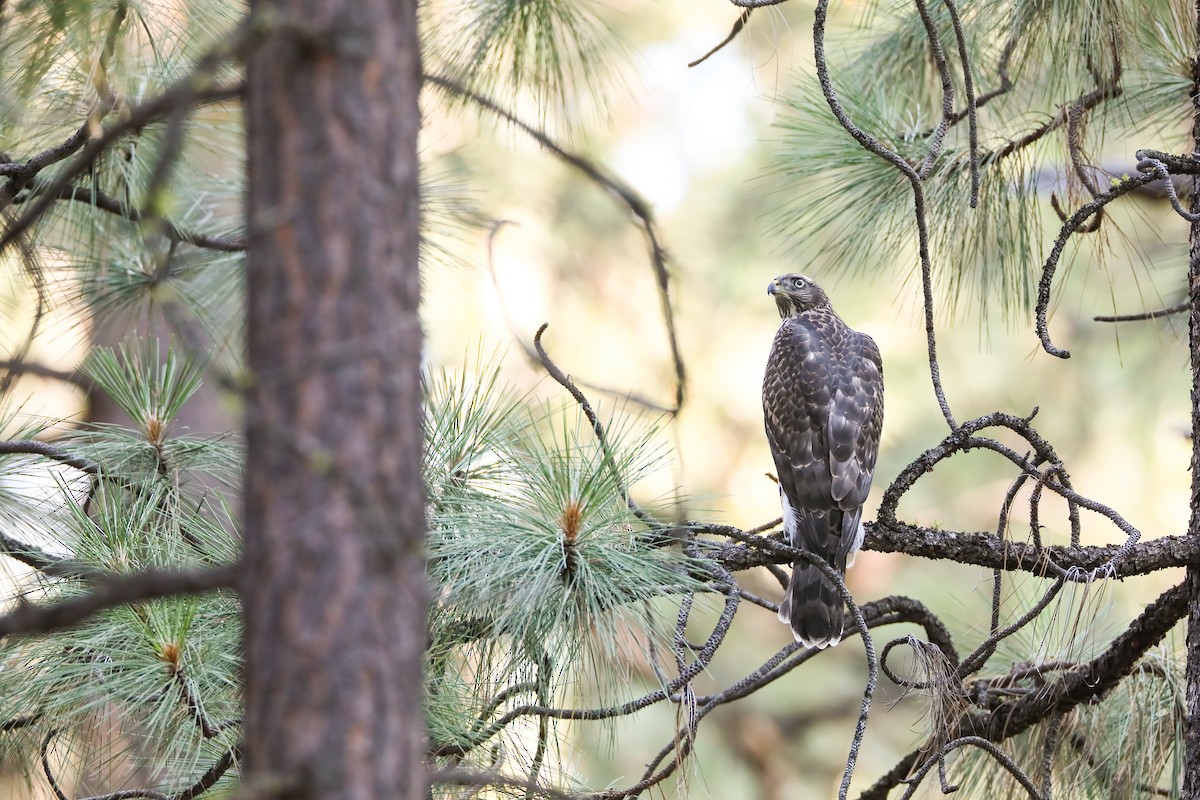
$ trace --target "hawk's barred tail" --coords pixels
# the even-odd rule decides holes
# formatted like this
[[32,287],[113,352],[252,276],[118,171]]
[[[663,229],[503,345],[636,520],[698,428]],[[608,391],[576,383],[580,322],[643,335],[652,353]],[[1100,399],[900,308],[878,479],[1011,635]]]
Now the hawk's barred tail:
[[836,586],[827,579],[821,571],[805,562],[796,562],[785,598],[780,606],[778,614],[781,621],[790,623],[795,639],[807,647],[819,649],[837,645],[841,640],[844,628],[845,604]]

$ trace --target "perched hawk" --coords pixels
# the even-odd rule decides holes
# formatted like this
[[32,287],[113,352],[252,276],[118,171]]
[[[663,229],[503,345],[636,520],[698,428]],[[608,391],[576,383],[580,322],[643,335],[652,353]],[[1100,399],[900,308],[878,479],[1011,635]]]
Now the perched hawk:
[[[764,377],[763,402],[766,432],[778,476],[784,528],[793,547],[814,553],[844,575],[863,539],[862,510],[869,491],[878,450],[883,414],[883,383],[880,351],[871,337],[850,329],[833,309],[824,290],[805,276],[789,274],[776,277],[768,287],[768,294],[774,296],[782,322],[773,342]],[[790,584],[779,610],[779,619],[790,624],[796,639],[808,647],[823,648],[838,644],[843,632],[845,605],[835,586],[816,567],[800,560],[794,564]]]

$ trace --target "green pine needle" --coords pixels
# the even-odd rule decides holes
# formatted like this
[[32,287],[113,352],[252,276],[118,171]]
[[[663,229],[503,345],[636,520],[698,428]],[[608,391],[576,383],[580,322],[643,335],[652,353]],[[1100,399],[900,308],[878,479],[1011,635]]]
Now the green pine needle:
[[[670,653],[674,621],[683,596],[704,591],[704,583],[690,575],[702,573],[676,550],[651,546],[641,535],[646,527],[627,506],[624,491],[661,466],[661,451],[653,442],[654,432],[608,422],[610,452],[603,451],[584,416],[575,407],[565,411],[527,401],[498,385],[495,371],[478,361],[474,375],[431,375],[427,380],[427,482],[430,487],[429,576],[432,587],[429,714],[436,741],[467,743],[478,733],[471,720],[493,717],[520,703],[564,704],[629,700],[628,663],[645,663],[653,646]],[[494,710],[488,702],[507,691],[511,695]]]
[[512,106],[522,100],[531,101],[541,121],[558,116],[569,125],[585,119],[588,105],[601,112],[606,108],[608,91],[613,80],[613,56],[625,47],[619,31],[605,15],[601,5],[590,0],[469,0],[452,4],[427,3],[424,31],[427,61],[448,72],[451,76]]
[[161,358],[159,339],[148,338],[127,348],[123,343],[116,350],[101,346],[93,349],[80,369],[112,398],[139,427],[140,431],[151,444],[157,446],[165,441],[168,428],[183,406],[200,386],[204,365],[198,361],[180,354],[172,348],[168,348],[165,357]]

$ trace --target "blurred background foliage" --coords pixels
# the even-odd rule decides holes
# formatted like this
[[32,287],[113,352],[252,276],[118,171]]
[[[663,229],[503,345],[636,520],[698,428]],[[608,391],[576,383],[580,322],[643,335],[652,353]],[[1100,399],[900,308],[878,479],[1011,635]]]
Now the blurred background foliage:
[[[670,260],[674,322],[687,371],[686,402],[677,416],[621,399],[629,392],[667,409],[675,396],[671,352],[642,232],[624,205],[496,116],[428,87],[425,94],[423,304],[428,369],[462,394],[474,376],[534,409],[569,405],[563,393],[525,353],[539,324],[550,323],[544,342],[559,365],[586,385],[596,403],[638,431],[636,451],[668,456],[640,478],[634,496],[673,515],[752,528],[779,515],[760,412],[760,376],[778,319],[765,286],[777,274],[800,270],[824,284],[845,320],[875,337],[883,353],[889,399],[872,508],[892,475],[946,433],[930,385],[909,194],[895,172],[854,144],[831,119],[812,77],[812,3],[795,0],[757,12],[735,42],[694,68],[687,65],[726,36],[740,12],[725,2],[473,0],[422,4],[426,69],[483,93],[626,183],[652,205]],[[1187,229],[1162,199],[1131,198],[1111,206],[1101,232],[1073,238],[1056,283],[1050,331],[1074,355],[1065,363],[1042,353],[1032,329],[1031,290],[1059,224],[1048,199],[1053,191],[1073,209],[1087,196],[1066,174],[1062,131],[984,171],[979,210],[967,209],[963,131],[955,129],[931,192],[939,355],[948,398],[960,419],[996,410],[1027,416],[1036,406],[1038,427],[1065,460],[1076,489],[1117,509],[1148,537],[1186,531],[1189,459],[1186,330],[1174,320],[1109,325],[1091,317],[1169,306],[1183,296]],[[176,433],[201,436],[209,467],[221,466],[218,433],[237,427],[238,398],[214,387],[239,371],[241,326],[237,279],[244,255],[183,246],[177,252],[143,225],[62,201],[36,230],[36,272],[10,254],[0,265],[0,355],[74,371],[98,343],[122,341],[129,331],[172,338],[182,350],[207,357],[206,388],[175,414]],[[1098,54],[1120,53],[1129,90],[1090,121],[1086,152],[1117,175],[1131,170],[1140,146],[1176,152],[1189,146],[1188,78],[1192,23],[1184,3],[1095,2],[975,4],[965,11],[978,92],[998,85],[997,63],[1014,28],[1031,33],[1012,57],[1012,77],[1022,88],[980,115],[983,151],[1035,127],[1112,62],[1082,59],[1063,32],[1080,32]],[[130,104],[155,94],[236,25],[243,8],[234,2],[89,2],[16,3],[0,40],[0,149],[16,160],[67,139],[107,83]],[[828,796],[841,774],[865,675],[861,645],[851,641],[715,716],[681,778],[691,795]],[[856,120],[896,147],[923,150],[915,136],[937,124],[941,96],[911,4],[836,4],[829,33],[830,70]],[[153,208],[181,227],[233,238],[240,236],[243,157],[239,112],[232,104],[202,107],[192,120],[165,199],[149,191],[164,148],[164,125],[151,125],[103,159],[84,181],[134,208]],[[894,593],[918,596],[970,643],[986,632],[991,583],[980,569],[864,552],[847,579],[860,602]],[[899,507],[903,520],[958,530],[992,530],[1013,474],[989,453],[968,453],[922,479]],[[675,728],[674,708],[655,706],[599,735],[588,723],[564,723],[554,769],[594,787],[631,782]],[[1092,623],[1076,638],[1039,628],[1024,635],[1011,658],[1090,653],[1175,575],[1159,574],[1062,600],[1065,617],[1084,610]],[[142,423],[138,398],[105,416],[71,383],[27,374],[8,387],[5,437],[47,426],[66,434],[81,420]],[[882,683],[856,779],[865,785],[923,738],[925,703]],[[728,685],[790,640],[769,612],[746,610],[696,692]],[[536,417],[525,430],[587,448],[589,431],[569,412]],[[618,684],[659,685],[643,651],[634,646],[605,656],[620,665]],[[227,613],[216,600],[209,609],[174,603],[162,613],[176,627]],[[1042,519],[1049,542],[1066,541],[1066,509],[1048,498]],[[1120,535],[1098,516],[1084,516],[1084,543],[1109,543]],[[521,475],[529,485],[570,481],[571,464],[544,464],[555,475]],[[104,37],[118,7],[129,14],[108,57]],[[775,585],[767,573],[742,576],[749,590],[773,596]],[[1005,608],[1022,609],[1033,591],[1020,576]],[[78,549],[26,520],[32,541]],[[205,534],[218,538],[236,511],[216,511]],[[1018,501],[1010,535],[1027,539],[1028,514]],[[508,428],[504,447],[528,446]],[[97,433],[88,447],[120,447]],[[0,489],[17,487],[14,467]]]

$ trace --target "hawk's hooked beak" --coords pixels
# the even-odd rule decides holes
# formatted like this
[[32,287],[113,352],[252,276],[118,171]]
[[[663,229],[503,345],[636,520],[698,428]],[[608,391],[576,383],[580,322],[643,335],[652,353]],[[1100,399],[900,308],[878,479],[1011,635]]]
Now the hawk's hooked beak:
[[776,279],[771,282],[768,286],[767,293],[769,295],[776,295],[778,288],[778,280]]

